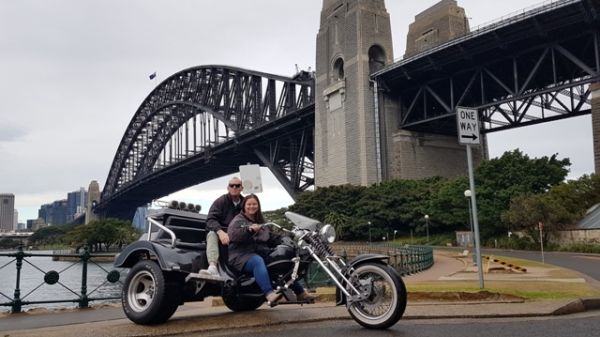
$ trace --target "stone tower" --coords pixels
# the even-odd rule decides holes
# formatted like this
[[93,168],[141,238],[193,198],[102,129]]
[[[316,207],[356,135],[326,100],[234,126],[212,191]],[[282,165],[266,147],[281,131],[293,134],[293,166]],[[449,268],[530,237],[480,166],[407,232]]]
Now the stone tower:
[[85,222],[86,224],[94,220],[98,219],[98,216],[94,213],[93,213],[92,209],[100,200],[101,195],[99,186],[98,181],[94,180],[90,182],[88,189]]
[[381,181],[381,170],[379,132],[379,118],[374,112],[373,86],[368,76],[393,61],[393,53],[389,13],[386,10],[384,0],[324,0],[321,15],[320,27],[317,37],[316,60],[315,129],[315,178],[317,187],[344,184],[367,185]]
[[458,6],[456,0],[442,0],[431,7],[416,15],[414,22],[409,25],[409,31],[406,38],[407,44],[404,59],[425,50],[429,49],[460,36],[467,34],[469,31],[469,24],[464,9]]

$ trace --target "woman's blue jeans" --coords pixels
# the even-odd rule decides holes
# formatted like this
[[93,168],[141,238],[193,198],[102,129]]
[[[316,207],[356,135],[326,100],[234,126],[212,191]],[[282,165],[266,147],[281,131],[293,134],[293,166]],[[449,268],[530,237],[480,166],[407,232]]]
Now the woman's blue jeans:
[[[254,276],[256,282],[260,288],[262,292],[266,295],[273,291],[270,280],[265,263],[262,257],[258,255],[253,255],[245,264],[242,270],[243,272],[250,273]],[[294,291],[295,294],[300,294],[304,292],[304,288],[295,281],[290,288]]]

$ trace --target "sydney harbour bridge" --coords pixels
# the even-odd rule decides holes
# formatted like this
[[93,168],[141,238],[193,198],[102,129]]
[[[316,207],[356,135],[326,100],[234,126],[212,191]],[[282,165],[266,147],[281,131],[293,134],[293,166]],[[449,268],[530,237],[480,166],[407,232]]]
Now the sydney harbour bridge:
[[[268,167],[289,194],[294,196],[315,184],[315,143],[319,140],[315,130],[315,105],[325,94],[316,91],[314,73],[300,72],[291,78],[227,66],[208,65],[185,69],[167,78],[150,93],[135,112],[118,147],[95,211],[102,216],[131,218],[136,208],[157,198],[200,183],[237,172],[239,165],[253,163]],[[594,0],[562,0],[551,2],[518,15],[501,20],[400,60],[386,63],[370,72],[371,96],[376,113],[392,115],[376,134],[385,145],[390,130],[405,130],[419,134],[456,135],[455,108],[460,105],[475,108],[479,111],[483,134],[518,127],[593,113],[595,105],[591,95],[596,81],[600,81],[600,4]],[[391,156],[384,145],[377,160],[383,161],[381,179],[395,178],[385,164]],[[349,76],[344,83],[346,95],[350,95],[352,83]],[[346,3],[348,9],[356,0],[332,1],[324,3]]]

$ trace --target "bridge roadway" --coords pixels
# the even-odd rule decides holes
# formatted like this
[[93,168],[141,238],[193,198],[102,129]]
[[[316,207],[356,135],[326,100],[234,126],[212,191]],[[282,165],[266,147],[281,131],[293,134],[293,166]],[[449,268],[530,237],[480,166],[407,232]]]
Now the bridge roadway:
[[[209,301],[186,304],[179,309],[171,320],[164,324],[156,326],[138,326],[125,319],[120,307],[112,306],[83,310],[63,311],[56,313],[41,312],[6,315],[0,318],[0,330],[7,336],[95,336],[158,336],[180,334],[190,335],[211,332],[235,335],[237,330],[277,325],[288,323],[316,322],[330,320],[349,320],[350,317],[344,307],[335,307],[333,303],[328,301],[327,295],[322,295],[323,302],[312,305],[301,306],[295,305],[281,305],[275,308],[262,307],[253,312],[233,313],[223,306],[211,306]],[[570,314],[590,310],[600,310],[600,298],[582,299],[571,299],[518,302],[509,301],[447,302],[434,301],[418,302],[409,301],[403,320],[455,318],[533,317]],[[448,252],[440,254],[438,250],[435,257],[437,261],[431,269],[421,273],[405,277],[406,284],[451,278],[465,270],[465,262]],[[537,277],[536,282],[553,282],[553,276],[540,274],[527,277]],[[494,274],[486,274],[486,281],[494,280]],[[476,281],[476,274],[472,274],[473,280]],[[573,282],[581,282],[577,277]]]

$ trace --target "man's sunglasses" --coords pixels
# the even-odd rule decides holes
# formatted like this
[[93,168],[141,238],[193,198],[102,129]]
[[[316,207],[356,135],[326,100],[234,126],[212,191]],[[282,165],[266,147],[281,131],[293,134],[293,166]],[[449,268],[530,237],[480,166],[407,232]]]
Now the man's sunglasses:
[[234,188],[240,188],[243,186],[240,184],[229,184],[229,187]]

